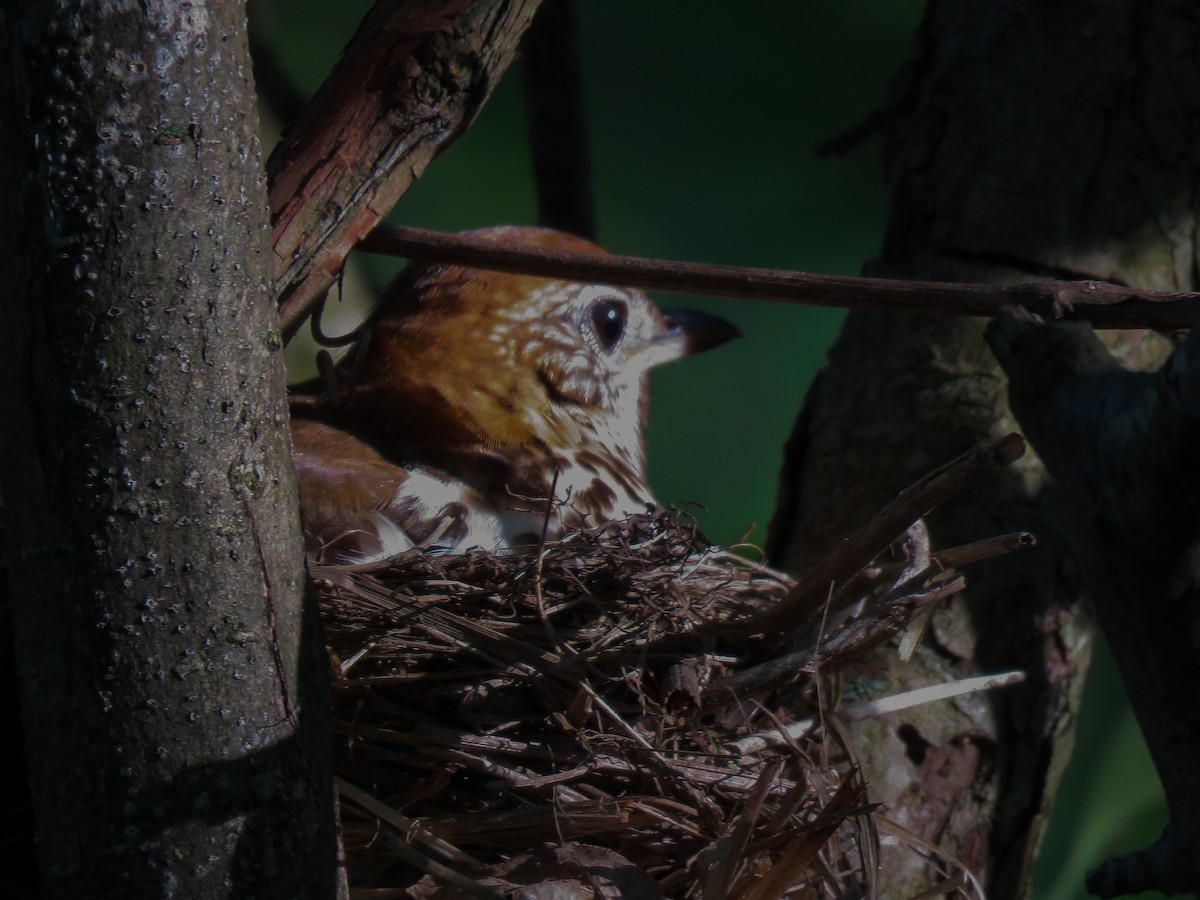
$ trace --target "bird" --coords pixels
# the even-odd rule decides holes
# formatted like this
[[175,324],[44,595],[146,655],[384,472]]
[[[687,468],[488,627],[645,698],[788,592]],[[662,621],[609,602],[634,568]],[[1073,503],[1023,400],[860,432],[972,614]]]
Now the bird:
[[[723,318],[688,310],[660,311],[642,290],[507,273],[415,260],[388,287],[343,360],[315,380],[292,389],[289,398],[294,461],[298,478],[307,555],[318,563],[368,563],[388,559],[415,548],[436,552],[460,552],[475,548],[500,554],[645,511],[657,505],[647,482],[643,431],[648,405],[647,373],[652,367],[719,346],[741,334]],[[605,253],[598,245],[558,230],[500,225],[468,233],[508,244]]]

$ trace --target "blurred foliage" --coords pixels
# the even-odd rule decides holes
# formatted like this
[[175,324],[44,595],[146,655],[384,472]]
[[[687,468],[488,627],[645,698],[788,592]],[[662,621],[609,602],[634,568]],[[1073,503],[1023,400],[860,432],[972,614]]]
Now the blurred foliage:
[[[919,0],[824,0],[733,9],[684,2],[581,1],[581,40],[600,242],[614,252],[854,275],[880,244],[889,197],[881,172],[878,140],[870,140],[844,156],[819,160],[812,148],[856,125],[884,105],[889,78],[904,59],[923,5]],[[649,440],[650,479],[662,501],[699,501],[704,529],[712,540],[730,544],[751,529],[760,542],[772,510],[781,449],[806,390],[842,320],[839,312],[761,303],[659,296],[662,306],[693,306],[734,319],[746,334],[739,343],[656,372]],[[1160,791],[1119,685],[1104,654],[1098,654],[1097,674],[1089,688],[1077,749],[1040,862],[1034,898],[1083,898],[1082,873],[1109,853],[1147,844],[1165,822]],[[503,223],[536,223],[519,65],[503,80],[473,129],[437,161],[391,214],[394,221],[450,231]],[[370,3],[254,0],[286,69],[303,93],[317,88]],[[368,285],[377,291],[402,263],[371,256],[359,260]],[[298,378],[308,374],[312,349],[300,347],[288,359]],[[347,326],[331,314],[330,332]]]

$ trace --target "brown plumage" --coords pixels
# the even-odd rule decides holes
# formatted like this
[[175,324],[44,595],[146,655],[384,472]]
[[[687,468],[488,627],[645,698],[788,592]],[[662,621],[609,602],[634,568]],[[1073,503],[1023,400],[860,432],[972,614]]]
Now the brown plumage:
[[[739,332],[716,317],[684,312],[661,313],[641,291],[438,265],[412,265],[386,290],[364,335],[318,392],[298,390],[292,396],[292,427],[309,555],[322,560],[373,559],[416,547],[501,550],[537,540],[548,517],[550,535],[642,511],[655,501],[646,483],[642,430],[647,406],[646,373],[651,367],[728,341]],[[602,253],[600,248],[569,235],[544,229],[501,227],[479,233],[508,241]]]

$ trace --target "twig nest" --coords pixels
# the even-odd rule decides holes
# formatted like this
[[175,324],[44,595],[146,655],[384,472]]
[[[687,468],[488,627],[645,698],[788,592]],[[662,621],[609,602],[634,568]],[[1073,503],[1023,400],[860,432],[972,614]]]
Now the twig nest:
[[[338,772],[351,884],[380,896],[502,895],[564,881],[607,897],[769,897],[806,883],[837,883],[846,893],[868,882],[871,837],[865,786],[835,730],[823,728],[812,674],[826,675],[897,632],[955,581],[925,564],[921,580],[902,564],[906,584],[865,580],[852,608],[837,612],[828,634],[796,622],[787,634],[763,634],[772,610],[796,585],[786,576],[705,542],[687,514],[665,509],[568,536],[525,553],[405,554],[376,567],[314,567],[330,650]],[[771,735],[744,754],[737,742],[765,733]],[[840,640],[847,652],[825,652]]]

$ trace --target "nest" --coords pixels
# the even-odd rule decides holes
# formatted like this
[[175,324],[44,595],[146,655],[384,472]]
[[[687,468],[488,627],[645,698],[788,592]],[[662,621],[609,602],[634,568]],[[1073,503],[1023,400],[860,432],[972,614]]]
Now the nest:
[[405,554],[377,567],[314,567],[331,655],[335,745],[343,833],[352,894],[363,897],[538,896],[554,887],[564,896],[744,898],[854,896],[869,890],[879,849],[872,807],[841,720],[821,703],[829,677],[925,618],[939,599],[962,588],[962,576],[935,560],[919,520],[900,532],[889,560],[861,540],[836,589],[810,587],[703,540],[689,515],[664,509],[567,536],[524,553]]

